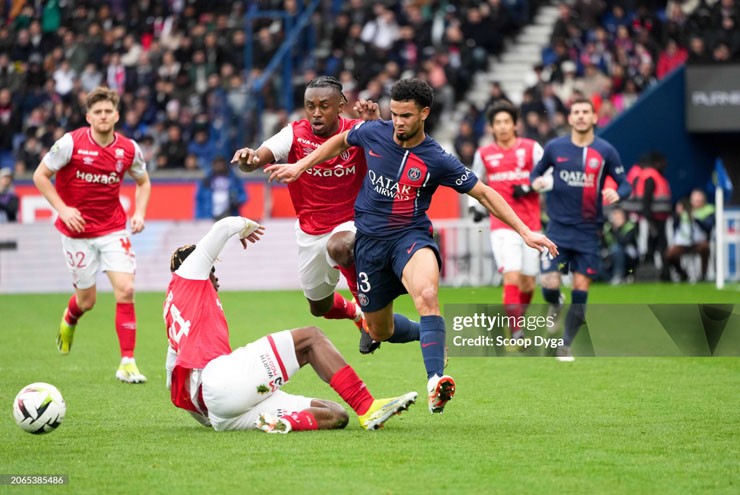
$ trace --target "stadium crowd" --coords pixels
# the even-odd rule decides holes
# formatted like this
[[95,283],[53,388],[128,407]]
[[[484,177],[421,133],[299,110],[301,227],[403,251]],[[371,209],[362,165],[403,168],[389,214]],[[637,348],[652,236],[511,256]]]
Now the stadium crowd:
[[[46,2],[0,1],[0,167],[14,167],[16,175],[32,172],[50,146],[67,130],[84,125],[84,95],[101,83],[121,93],[119,132],[140,142],[150,171],[173,170],[209,170],[214,159],[258,138],[254,115],[253,83],[262,73],[285,37],[284,18],[256,18],[251,68],[245,66],[245,45],[249,42],[244,26],[245,7],[252,2],[200,1],[151,2],[147,1],[53,1]],[[323,2],[312,20],[317,35],[316,50],[307,56],[298,53],[293,87],[300,108],[304,83],[321,73],[339,77],[350,100],[359,97],[387,100],[389,87],[402,76],[419,75],[435,88],[438,105],[448,108],[468,89],[475,71],[486,69],[489,55],[501,52],[503,40],[528,21],[540,0],[439,2],[435,1]],[[278,128],[290,118],[278,102],[281,80],[276,76],[262,92],[266,110]],[[297,1],[259,1],[255,4],[263,10],[280,9],[299,14]]]
[[[549,44],[542,52],[542,61],[534,67],[522,97],[520,135],[545,143],[550,138],[568,133],[566,114],[571,101],[584,95],[593,101],[602,127],[635,103],[639,95],[685,63],[725,63],[740,60],[740,8],[735,0],[635,0],[617,2],[608,0],[571,0],[558,3],[558,15]],[[499,84],[493,82],[489,101],[482,109],[473,108],[461,124],[454,150],[464,159],[468,157],[467,150],[476,148],[484,134],[486,110],[504,99],[513,99],[502,91]]]

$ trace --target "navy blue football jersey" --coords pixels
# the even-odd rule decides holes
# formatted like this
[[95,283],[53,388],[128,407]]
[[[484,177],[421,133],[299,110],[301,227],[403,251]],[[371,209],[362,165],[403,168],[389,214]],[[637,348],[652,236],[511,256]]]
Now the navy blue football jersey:
[[547,213],[550,218],[561,224],[572,225],[603,224],[602,199],[602,190],[606,176],[611,176],[618,185],[617,191],[621,199],[628,197],[631,192],[620,158],[615,148],[606,141],[598,137],[587,147],[581,147],[573,144],[569,135],[554,139],[546,144],[543,156],[531,174],[530,180],[534,181],[549,169],[553,168],[553,190],[547,193],[546,203]]
[[393,135],[394,129],[391,121],[376,120],[357,123],[347,135],[347,142],[353,146],[358,146],[364,149],[368,170],[355,203],[355,224],[358,230],[368,236],[391,239],[410,229],[431,231],[431,222],[426,214],[433,195],[439,185],[449,186],[460,193],[466,193],[474,187],[478,180],[474,173],[468,169],[455,157],[447,152],[432,138],[427,135],[422,143],[412,148],[404,148],[394,142]]

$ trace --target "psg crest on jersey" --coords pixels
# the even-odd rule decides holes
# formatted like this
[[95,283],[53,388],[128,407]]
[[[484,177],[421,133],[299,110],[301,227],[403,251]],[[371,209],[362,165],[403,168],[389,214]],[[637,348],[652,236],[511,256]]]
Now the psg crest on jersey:
[[600,164],[599,160],[596,158],[591,158],[588,163],[588,166],[593,169],[595,169],[599,168]]
[[407,173],[407,177],[412,181],[418,181],[421,177],[421,171],[419,168],[413,167],[409,169]]

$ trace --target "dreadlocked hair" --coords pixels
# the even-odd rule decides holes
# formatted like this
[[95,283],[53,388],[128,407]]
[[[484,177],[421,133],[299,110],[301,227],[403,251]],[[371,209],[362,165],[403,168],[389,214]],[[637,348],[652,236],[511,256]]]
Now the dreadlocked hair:
[[343,92],[343,86],[339,80],[332,76],[321,76],[309,81],[306,85],[306,89],[313,88],[333,88],[340,96],[343,102],[345,103],[349,102]]
[[170,264],[170,268],[171,272],[175,272],[181,265],[188,256],[193,252],[197,245],[192,245],[188,245],[182,246],[176,249],[173,253],[171,257]]

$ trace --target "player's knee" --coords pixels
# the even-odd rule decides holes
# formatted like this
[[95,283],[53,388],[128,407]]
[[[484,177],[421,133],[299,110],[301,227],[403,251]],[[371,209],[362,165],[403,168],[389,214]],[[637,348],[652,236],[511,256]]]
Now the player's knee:
[[528,293],[534,291],[535,287],[535,282],[534,277],[522,276],[519,284],[520,292]]
[[306,339],[310,346],[314,346],[322,344],[328,341],[328,337],[324,334],[322,330],[314,326],[310,326],[303,329]]
[[342,267],[351,267],[354,263],[354,234],[350,232],[341,232],[330,237],[327,243],[327,254]]
[[317,301],[309,300],[309,306],[311,314],[316,317],[320,317],[324,315],[329,312],[332,307],[334,296],[333,294],[325,299]]
[[560,278],[559,273],[555,272],[550,272],[542,274],[541,279],[541,284],[544,289],[558,289],[560,286]]
[[421,290],[417,298],[417,306],[419,310],[425,309],[428,310],[433,310],[439,306],[438,297],[438,291],[436,287],[431,285]]
[[135,293],[134,283],[128,283],[118,287],[115,291],[115,295],[117,302],[121,302],[126,303],[133,302]]
[[367,329],[368,333],[373,340],[380,342],[384,341],[391,337],[392,333],[391,328],[386,325],[380,325],[367,321]]

